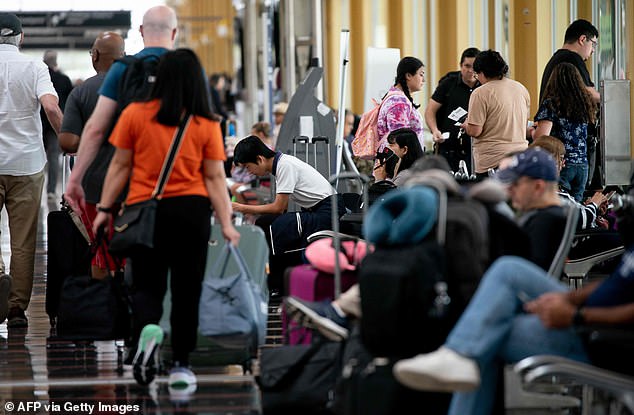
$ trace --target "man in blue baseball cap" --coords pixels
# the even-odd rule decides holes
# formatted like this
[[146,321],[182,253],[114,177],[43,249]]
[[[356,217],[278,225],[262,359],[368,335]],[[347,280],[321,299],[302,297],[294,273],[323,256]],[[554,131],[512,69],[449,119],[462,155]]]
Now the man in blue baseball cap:
[[495,178],[509,185],[508,189],[512,207],[520,213],[518,221],[520,225],[529,237],[531,248],[531,260],[545,270],[549,269],[563,236],[566,222],[566,216],[558,194],[558,175],[555,160],[548,152],[540,148],[530,148],[513,156],[504,168],[497,172]]

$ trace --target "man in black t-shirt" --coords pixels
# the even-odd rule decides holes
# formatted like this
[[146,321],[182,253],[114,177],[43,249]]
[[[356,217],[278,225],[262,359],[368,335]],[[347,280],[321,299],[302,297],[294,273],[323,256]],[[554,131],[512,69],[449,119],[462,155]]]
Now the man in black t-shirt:
[[[584,62],[590,58],[596,49],[599,34],[597,28],[587,21],[582,19],[579,19],[570,24],[565,33],[564,42],[562,48],[556,51],[547,64],[544,70],[540,87],[539,102],[540,104],[547,84],[552,72],[557,65],[564,62],[573,64],[578,70],[588,90],[596,103],[600,103],[600,94],[595,88],[590,76],[589,72]],[[596,160],[602,156],[598,152],[598,127],[591,123],[588,127],[587,153],[588,163],[588,184],[600,181],[598,176],[600,172],[595,172]]]
[[531,248],[529,259],[544,269],[548,270],[554,258],[563,236],[566,222],[566,215],[561,203],[558,193],[558,175],[555,161],[549,153],[539,148],[531,148],[514,156],[507,167],[501,170],[496,175],[496,179],[509,184],[509,192],[513,208],[520,212],[519,224],[528,236]]
[[541,104],[542,96],[552,72],[557,65],[564,62],[570,63],[578,69],[587,88],[597,103],[600,101],[600,97],[599,92],[595,89],[588,70],[584,62],[590,58],[596,49],[599,34],[597,28],[587,21],[582,19],[579,19],[570,24],[565,33],[564,43],[560,49],[556,51],[547,64],[543,72],[540,90],[539,101]]
[[[425,120],[432,133],[435,148],[437,153],[445,157],[454,171],[458,170],[460,160],[464,160],[471,174],[471,138],[464,133],[459,137],[460,127],[453,124],[457,123],[447,117],[457,108],[462,108],[467,112],[471,92],[480,84],[475,78],[473,70],[473,62],[480,51],[476,48],[469,48],[463,51],[460,61],[460,70],[447,73],[440,81],[429,102],[425,112]],[[449,138],[444,138],[442,133],[449,133]]]

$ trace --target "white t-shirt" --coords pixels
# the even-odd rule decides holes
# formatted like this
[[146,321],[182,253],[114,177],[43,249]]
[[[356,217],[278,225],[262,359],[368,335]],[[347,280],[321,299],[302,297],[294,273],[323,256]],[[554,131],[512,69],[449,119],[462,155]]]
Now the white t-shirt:
[[41,61],[20,53],[16,46],[5,44],[0,44],[0,175],[12,175],[19,176],[35,174],[43,170],[46,160],[46,155],[43,144],[40,114],[40,98],[46,94],[57,95],[50,78],[47,66]]
[[316,170],[306,163],[291,155],[282,154],[278,160],[274,176],[276,180],[276,192],[280,194],[289,194],[290,199],[294,201],[300,206],[304,208],[310,208],[322,200],[336,192],[327,180]]

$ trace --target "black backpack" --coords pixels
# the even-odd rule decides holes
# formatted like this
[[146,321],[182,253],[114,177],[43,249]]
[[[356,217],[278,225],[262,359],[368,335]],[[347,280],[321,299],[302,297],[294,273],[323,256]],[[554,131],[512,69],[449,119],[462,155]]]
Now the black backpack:
[[117,100],[119,113],[132,102],[143,100],[148,98],[155,80],[159,57],[156,55],[148,55],[143,57],[127,56],[117,60],[127,66],[119,82]]
[[384,180],[373,183],[368,190],[369,206],[373,205],[376,201],[381,200],[385,197],[384,196],[388,191],[396,189],[397,187],[392,181],[388,180]]
[[359,273],[362,312],[361,329],[363,343],[374,356],[395,357],[406,357],[434,350],[441,345],[475,291],[490,260],[489,225],[488,211],[482,202],[460,194],[458,184],[453,188],[432,173],[418,178],[415,185],[431,186],[439,193],[438,217],[435,231],[430,232],[423,242],[413,245],[377,246],[374,252],[367,254],[360,266]]
[[377,246],[375,251],[366,256],[360,266],[359,275],[362,314],[361,323],[361,334],[364,345],[373,356],[404,358],[413,356],[420,353],[433,351],[442,344],[455,319],[450,309],[452,305],[445,280],[445,269],[444,254],[432,234],[422,242],[414,245],[386,246]]

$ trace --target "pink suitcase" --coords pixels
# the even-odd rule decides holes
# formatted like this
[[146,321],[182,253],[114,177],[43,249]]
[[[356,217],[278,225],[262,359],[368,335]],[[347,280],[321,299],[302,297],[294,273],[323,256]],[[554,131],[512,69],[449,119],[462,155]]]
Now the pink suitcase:
[[[285,294],[289,296],[293,296],[301,299],[314,302],[317,301],[332,300],[334,291],[334,276],[320,271],[308,264],[304,264],[287,269],[285,276]],[[304,328],[287,318],[286,312],[283,308],[282,317],[283,337],[286,343],[291,345],[298,344],[310,344],[312,339],[311,330]],[[344,292],[358,281],[356,272],[346,271],[341,273],[341,291]]]

